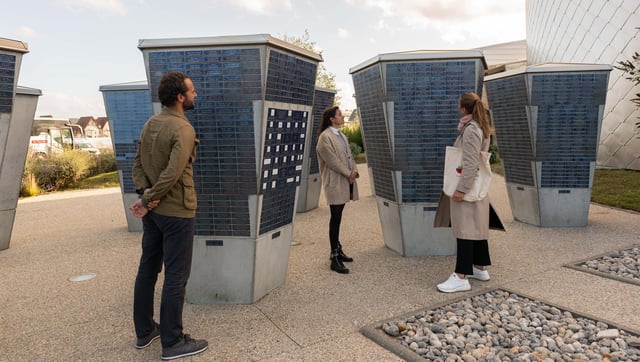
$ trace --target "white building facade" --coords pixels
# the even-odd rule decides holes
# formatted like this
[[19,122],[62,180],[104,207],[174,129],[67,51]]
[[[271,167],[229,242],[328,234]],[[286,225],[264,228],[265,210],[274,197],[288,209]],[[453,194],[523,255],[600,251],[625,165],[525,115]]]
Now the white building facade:
[[[529,65],[548,63],[588,63],[616,65],[619,61],[630,60],[635,52],[640,52],[640,1],[634,0],[526,0],[527,32],[527,61]],[[624,72],[614,69],[610,74],[609,86],[603,118],[597,157],[597,165],[605,167],[640,170],[640,131],[635,124],[639,121],[640,113],[631,99],[635,98],[640,89],[627,79]]]

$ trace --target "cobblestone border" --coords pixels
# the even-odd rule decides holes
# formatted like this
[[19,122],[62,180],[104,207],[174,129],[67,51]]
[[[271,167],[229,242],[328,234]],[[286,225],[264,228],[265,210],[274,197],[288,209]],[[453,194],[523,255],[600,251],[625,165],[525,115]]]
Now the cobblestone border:
[[576,311],[568,307],[560,306],[542,299],[501,287],[492,288],[479,290],[472,293],[462,295],[459,297],[429,306],[414,310],[414,311],[393,317],[370,324],[361,328],[360,332],[380,346],[396,355],[406,361],[415,362],[424,362],[426,359],[421,356],[410,348],[401,344],[396,337],[389,336],[381,327],[385,324],[405,320],[418,314],[442,308],[448,305],[460,302],[483,294],[495,292],[505,292],[517,295],[522,298],[527,298],[538,303],[543,304],[550,307],[554,307],[564,312],[570,312],[575,318],[585,318],[597,322],[606,323],[609,327],[624,331],[628,334],[636,337],[640,337],[640,332],[617,324],[607,320]]
[[586,262],[599,259],[606,256],[610,256],[614,252],[618,251],[620,252],[635,248],[636,247],[640,247],[640,244],[635,244],[625,248],[612,250],[598,255],[572,262],[568,264],[563,265],[564,267],[591,274],[605,278],[614,280],[629,284],[640,286],[640,279],[628,278],[621,277],[617,275],[610,273],[602,272],[595,270],[582,266]]

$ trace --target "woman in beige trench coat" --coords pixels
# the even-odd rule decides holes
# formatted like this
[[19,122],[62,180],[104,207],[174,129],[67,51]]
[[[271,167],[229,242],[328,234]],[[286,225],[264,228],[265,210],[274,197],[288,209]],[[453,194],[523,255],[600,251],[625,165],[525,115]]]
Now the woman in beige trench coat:
[[344,266],[343,262],[352,262],[354,259],[345,254],[339,239],[339,233],[343,210],[346,203],[351,200],[358,200],[358,190],[356,180],[359,176],[356,165],[351,152],[348,140],[338,129],[344,124],[344,118],[339,108],[335,106],[325,110],[322,117],[320,128],[320,133],[316,149],[318,158],[323,188],[328,203],[330,207],[331,216],[329,224],[329,235],[331,250],[330,258],[331,262],[330,269],[342,274],[349,274],[349,269]]
[[502,223],[490,204],[488,196],[481,200],[473,202],[464,201],[463,197],[472,187],[478,168],[481,151],[488,151],[492,130],[486,106],[476,93],[465,93],[459,99],[459,110],[463,117],[459,120],[458,128],[459,134],[453,146],[462,148],[463,152],[462,163],[463,167],[460,179],[455,192],[450,198],[442,193],[434,222],[434,227],[447,227],[451,226],[453,234],[457,240],[457,258],[455,270],[447,281],[438,284],[437,288],[443,292],[453,292],[470,290],[469,278],[485,281],[491,279],[485,267],[491,265],[488,244],[489,227],[491,222],[491,227],[504,230]]

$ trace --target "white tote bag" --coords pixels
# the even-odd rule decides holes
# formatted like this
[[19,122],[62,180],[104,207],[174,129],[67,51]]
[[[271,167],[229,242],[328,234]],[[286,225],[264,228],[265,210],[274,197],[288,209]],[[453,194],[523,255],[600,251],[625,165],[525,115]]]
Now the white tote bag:
[[[447,196],[451,196],[455,193],[462,171],[462,158],[463,152],[461,148],[451,146],[447,146],[445,154],[445,163],[443,183],[443,191]],[[472,187],[464,196],[464,201],[472,202],[484,199],[488,193],[492,175],[490,165],[490,161],[491,153],[482,151],[480,153],[479,168]]]

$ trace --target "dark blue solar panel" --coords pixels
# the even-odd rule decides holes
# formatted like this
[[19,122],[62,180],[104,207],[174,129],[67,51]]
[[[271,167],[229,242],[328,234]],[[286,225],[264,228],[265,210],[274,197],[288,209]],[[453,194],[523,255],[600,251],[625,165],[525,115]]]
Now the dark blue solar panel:
[[8,54],[0,54],[0,113],[11,113],[12,111],[15,84],[16,62],[16,56]]
[[396,201],[393,179],[392,177],[394,168],[389,137],[389,133],[386,122],[383,105],[386,100],[381,72],[381,66],[377,64],[353,74],[353,79],[357,103],[361,119],[361,127],[364,137],[368,165],[371,169],[376,195],[392,201]]
[[[275,110],[274,117],[285,125],[285,129],[267,129],[264,140],[256,140],[255,121],[261,122],[262,114],[254,115],[254,102],[266,100],[302,105],[312,105],[317,64],[267,48],[269,60],[266,75],[266,96],[263,91],[260,49],[256,47],[220,49],[151,51],[148,56],[152,100],[157,102],[157,86],[161,77],[169,70],[178,70],[189,75],[198,93],[195,109],[186,113],[193,125],[200,140],[197,161],[194,165],[194,179],[198,195],[198,208],[196,220],[196,235],[251,236],[249,208],[249,197],[262,194],[262,209],[260,215],[260,233],[264,233],[292,222],[295,203],[295,188],[299,185],[304,151],[304,135],[309,115],[300,111]],[[265,147],[264,158],[269,157],[274,164],[261,166],[269,175],[257,175],[256,148],[264,141]],[[281,112],[286,112],[287,118],[277,118],[283,116]],[[270,145],[272,141],[279,144]]]
[[260,235],[293,222],[296,189],[300,182],[309,114],[305,111],[295,111],[284,109],[269,108],[267,120],[260,192],[263,196],[262,208],[260,224]]
[[395,145],[394,170],[402,172],[402,202],[438,202],[442,188],[442,172],[444,165],[444,151],[446,146],[453,144],[457,135],[457,126],[460,116],[458,110],[458,102],[460,95],[466,92],[475,92],[481,95],[481,88],[476,89],[482,82],[483,72],[478,73],[479,60],[449,60],[445,61],[404,62],[386,64],[387,100],[393,102],[394,134]]
[[137,142],[142,128],[144,124],[153,114],[150,99],[150,92],[147,90],[128,90],[126,91],[105,91],[104,95],[105,107],[110,123],[114,141],[114,151],[118,170],[122,172],[123,178],[122,190],[126,193],[131,193],[135,192],[135,188],[132,178],[132,169],[137,147]]
[[190,76],[198,95],[195,109],[187,112],[187,116],[192,123],[200,140],[197,161],[194,165],[194,180],[198,195],[198,207],[195,230],[197,235],[250,236],[248,197],[258,193],[258,183],[256,173],[254,118],[253,103],[262,99],[260,52],[258,48],[232,48],[183,51],[177,50],[149,52],[149,67],[151,78],[152,99],[157,102],[157,86],[161,77],[169,70],[181,71]]
[[[608,76],[606,72],[561,72],[527,74],[497,79],[487,82],[487,92],[507,181],[531,186],[535,185],[531,162],[540,162],[541,166],[539,187],[548,188],[588,188],[590,183],[590,168],[596,157],[599,128],[598,123],[600,107],[605,105]],[[535,142],[530,138],[535,134]]]
[[486,83],[487,96],[492,115],[500,155],[503,162],[505,177],[507,182],[531,186],[535,186],[532,164],[535,161],[532,142],[532,135],[526,109],[529,105],[527,87],[524,75],[493,80]]
[[310,174],[319,174],[319,165],[316,151],[317,141],[319,136],[322,117],[324,110],[332,106],[334,102],[335,94],[334,92],[329,92],[315,89],[313,105],[313,127],[311,127],[311,142],[310,146],[311,152],[309,152],[309,160],[310,164],[309,171]]
[[590,164],[596,160],[597,149],[599,110],[605,104],[608,76],[607,72],[594,72],[588,73],[569,72],[565,73],[534,74],[531,78],[531,104],[537,108],[536,159],[542,163],[541,187],[568,188],[588,188],[590,181]]
[[312,62],[306,61],[292,55],[279,52],[274,50],[270,50],[269,55],[265,100],[271,101],[312,106],[314,94],[317,68],[317,64]]

